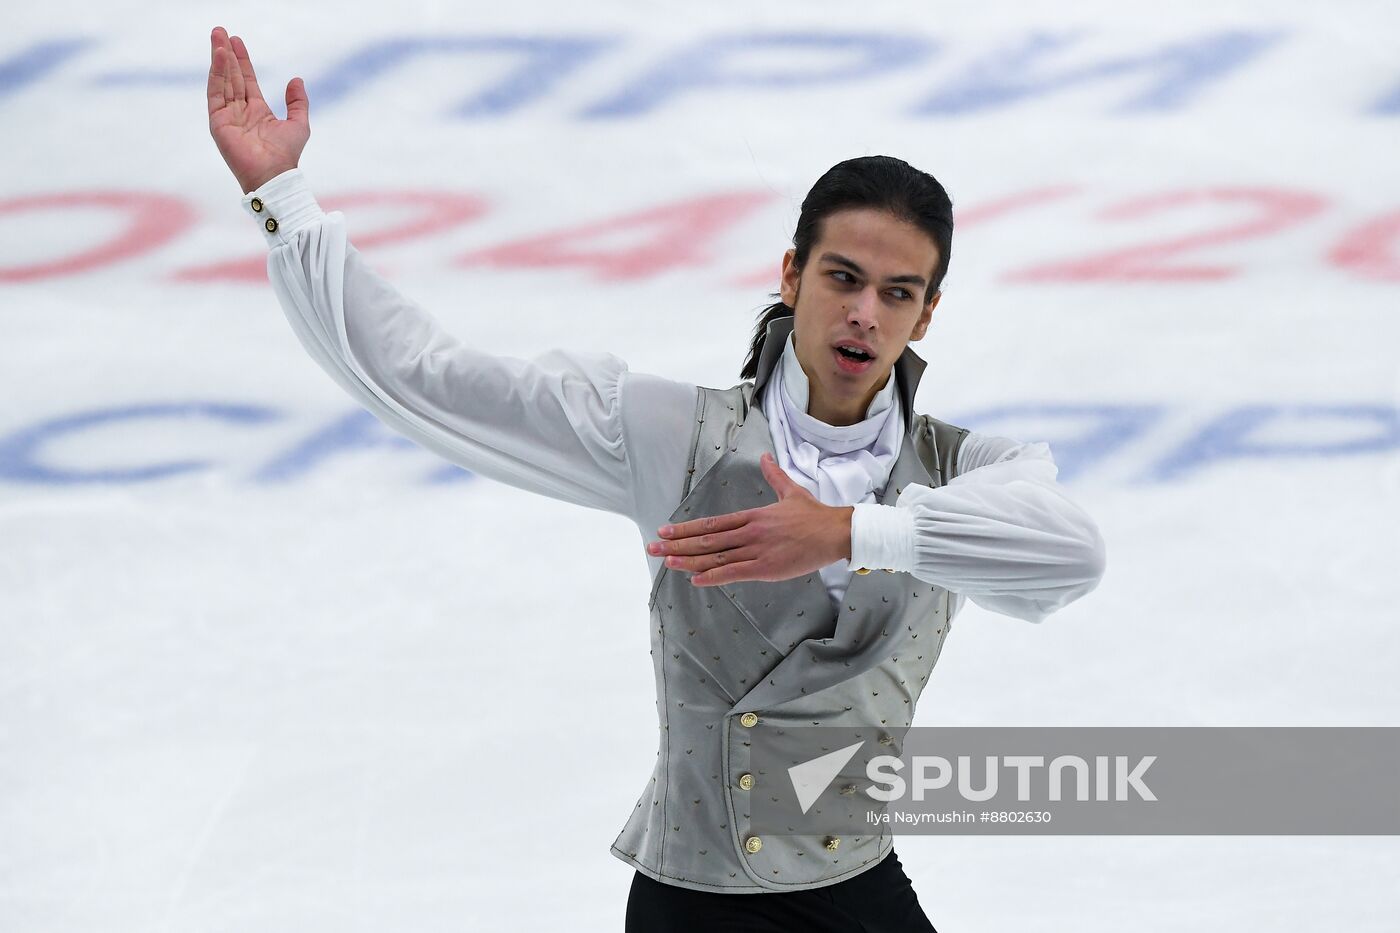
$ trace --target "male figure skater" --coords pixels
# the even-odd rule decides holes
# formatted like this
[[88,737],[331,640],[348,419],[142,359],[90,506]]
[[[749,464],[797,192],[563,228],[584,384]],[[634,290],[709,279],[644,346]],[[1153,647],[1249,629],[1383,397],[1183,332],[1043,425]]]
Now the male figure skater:
[[1095,588],[1104,570],[1104,543],[1093,521],[1063,494],[1048,446],[979,434],[913,411],[914,393],[925,364],[908,346],[926,333],[951,254],[952,202],[934,177],[884,155],[848,160],[825,172],[808,194],[781,271],[781,299],[762,313],[738,385],[720,390],[635,372],[613,354],[552,351],[529,361],[496,355],[447,334],[434,318],[370,269],[346,237],[342,214],[322,212],[296,164],[309,137],[308,96],[299,77],[287,85],[288,119],[276,120],[262,98],[245,45],[219,28],[213,29],[208,94],[211,132],[269,246],[268,276],[291,325],[311,357],[353,397],[390,427],[465,468],[526,490],[631,517],[639,526],[653,578],[649,607],[660,726],[656,768],[611,851],[636,869],[627,906],[628,933],[716,930],[932,931],[885,829],[860,837],[765,836],[751,831],[749,796],[773,779],[748,766],[753,740],[812,724],[868,727],[888,746],[911,724],[916,703],[965,597],[997,612],[1036,622]]

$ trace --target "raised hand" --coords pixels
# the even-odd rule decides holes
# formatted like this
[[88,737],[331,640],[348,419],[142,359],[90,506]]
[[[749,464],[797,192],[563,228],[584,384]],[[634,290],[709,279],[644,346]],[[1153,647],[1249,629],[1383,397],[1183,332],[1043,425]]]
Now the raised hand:
[[223,27],[215,27],[211,35],[211,64],[208,81],[208,103],[210,131],[222,156],[246,194],[288,169],[296,167],[310,134],[307,96],[301,77],[293,77],[286,88],[287,119],[281,121],[273,114],[262,96],[247,49],[239,36],[230,37]]

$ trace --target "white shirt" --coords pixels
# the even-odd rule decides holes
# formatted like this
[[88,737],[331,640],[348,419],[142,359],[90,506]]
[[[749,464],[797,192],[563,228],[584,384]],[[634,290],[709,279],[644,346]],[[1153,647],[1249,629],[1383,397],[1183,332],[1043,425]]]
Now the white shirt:
[[[790,477],[826,505],[843,506],[877,502],[876,492],[883,489],[901,448],[907,428],[896,388],[899,374],[893,370],[868,405],[864,419],[849,425],[831,425],[808,414],[809,381],[796,354],[794,336],[789,332],[773,372],[763,389],[761,406],[768,423],[778,464]],[[818,569],[833,605],[839,607],[852,573],[850,562],[841,559]]]
[[[616,354],[555,349],[526,360],[479,350],[448,333],[434,317],[373,270],[348,240],[341,212],[323,212],[298,169],[291,169],[242,197],[243,209],[263,227],[271,285],[293,329],[310,356],[354,399],[392,429],[461,467],[512,486],[580,505],[626,515],[637,524],[645,549],[679,504],[693,425],[697,386],[632,370]],[[854,567],[902,570],[956,594],[949,615],[956,614],[964,596],[990,610],[1036,623],[1096,587],[1104,571],[1104,542],[1093,520],[1063,494],[1049,446],[970,432],[957,455],[959,475],[939,489],[910,483],[892,507],[868,501],[853,505],[851,560],[841,562],[847,583]],[[644,552],[654,577],[664,559]]]

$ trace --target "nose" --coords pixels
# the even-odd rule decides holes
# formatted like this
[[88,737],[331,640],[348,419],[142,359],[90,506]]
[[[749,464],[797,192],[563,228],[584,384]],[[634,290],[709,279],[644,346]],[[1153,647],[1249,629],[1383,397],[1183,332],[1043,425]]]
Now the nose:
[[864,330],[871,330],[876,325],[878,302],[878,295],[873,287],[868,287],[861,291],[847,307],[846,311],[848,322]]

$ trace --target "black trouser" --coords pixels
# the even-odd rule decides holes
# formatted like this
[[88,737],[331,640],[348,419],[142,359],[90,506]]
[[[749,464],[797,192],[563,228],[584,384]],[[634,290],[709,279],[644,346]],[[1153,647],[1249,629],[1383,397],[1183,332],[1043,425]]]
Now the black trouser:
[[626,907],[626,933],[935,933],[893,849],[878,864],[849,879],[823,887],[799,891],[738,894],[700,891],[662,883],[636,871]]

